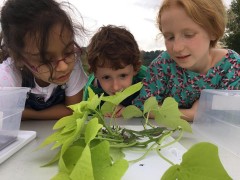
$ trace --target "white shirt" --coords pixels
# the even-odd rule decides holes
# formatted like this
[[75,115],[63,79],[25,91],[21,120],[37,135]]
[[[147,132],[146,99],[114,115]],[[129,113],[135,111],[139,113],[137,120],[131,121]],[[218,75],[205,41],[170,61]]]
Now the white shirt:
[[[0,87],[21,87],[22,83],[22,79],[20,71],[16,68],[12,59],[8,58],[1,64],[0,65]],[[75,64],[74,68],[70,76],[70,80],[66,83],[66,87],[65,92],[66,96],[72,96],[76,94],[81,90],[82,90],[86,83],[88,79],[86,74],[84,71],[80,60],[75,63]],[[35,87],[31,89],[31,93],[38,94],[44,97],[44,100],[47,101],[50,97],[55,88],[59,85],[55,84],[50,84],[49,86],[45,87],[40,87],[34,80],[35,84]]]

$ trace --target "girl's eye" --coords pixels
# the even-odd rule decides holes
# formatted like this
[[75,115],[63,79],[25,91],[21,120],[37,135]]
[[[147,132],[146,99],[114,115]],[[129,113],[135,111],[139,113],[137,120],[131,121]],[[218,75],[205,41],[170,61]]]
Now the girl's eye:
[[75,54],[75,50],[70,50],[72,51],[65,52],[64,55],[66,57],[70,56],[74,54]]
[[174,40],[174,36],[164,36],[165,40],[169,41]]
[[49,56],[44,57],[47,59],[44,59],[51,63],[54,62],[54,58],[53,57],[48,55]]
[[191,38],[195,36],[195,34],[194,33],[191,33],[183,35],[187,38]]
[[68,52],[64,53],[64,55],[65,57],[69,56],[73,54],[73,52]]

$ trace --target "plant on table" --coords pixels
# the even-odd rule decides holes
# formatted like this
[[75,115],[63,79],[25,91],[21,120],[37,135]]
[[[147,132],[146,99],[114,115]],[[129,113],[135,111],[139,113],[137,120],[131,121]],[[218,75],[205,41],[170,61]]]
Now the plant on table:
[[[120,179],[126,172],[130,163],[134,163],[144,158],[151,151],[156,151],[158,155],[164,159],[172,165],[163,175],[162,179],[206,179],[206,176],[217,179],[221,178],[226,179],[230,179],[223,167],[219,159],[217,151],[217,147],[209,143],[200,143],[194,146],[183,155],[182,164],[176,165],[161,154],[161,149],[176,142],[182,137],[183,131],[192,132],[191,127],[186,121],[181,119],[181,113],[179,112],[177,102],[172,98],[166,98],[160,108],[154,97],[149,98],[144,104],[143,112],[135,106],[131,105],[125,108],[123,112],[123,117],[130,120],[135,117],[143,117],[143,129],[138,131],[118,125],[115,115],[119,103],[127,97],[136,92],[143,86],[140,82],[112,96],[98,96],[89,88],[89,99],[68,107],[74,111],[72,115],[64,117],[57,121],[53,128],[55,132],[44,140],[38,148],[42,148],[50,144],[54,144],[51,149],[58,149],[56,156],[48,163],[45,166],[58,162],[59,172],[51,179],[67,180],[71,179],[76,180],[94,180],[103,179],[107,180]],[[129,162],[124,157],[123,149],[133,147],[142,148],[145,153],[137,159]],[[179,132],[179,137],[167,144],[162,142],[175,132]],[[155,123],[149,122],[149,113],[155,114]],[[111,113],[112,117],[107,120],[104,116],[105,113]]]

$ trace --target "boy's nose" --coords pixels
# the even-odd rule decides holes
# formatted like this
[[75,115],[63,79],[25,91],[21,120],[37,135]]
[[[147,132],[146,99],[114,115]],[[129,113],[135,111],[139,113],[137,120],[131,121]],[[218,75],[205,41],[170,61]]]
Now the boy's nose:
[[116,80],[114,80],[112,86],[113,91],[115,92],[119,92],[122,88],[120,83]]

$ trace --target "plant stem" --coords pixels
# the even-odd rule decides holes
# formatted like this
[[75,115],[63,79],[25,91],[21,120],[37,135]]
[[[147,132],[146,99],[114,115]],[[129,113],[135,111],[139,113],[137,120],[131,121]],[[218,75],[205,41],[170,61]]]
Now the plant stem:
[[[105,140],[113,142],[123,142],[123,140],[120,140],[108,138],[96,137],[93,139],[104,140]],[[83,139],[84,139],[84,138],[83,137]]]
[[175,164],[165,157],[160,153],[160,148],[159,150],[157,149],[156,151],[159,156],[166,161],[172,165],[176,165]]
[[[183,130],[181,129],[179,129],[180,133],[179,137],[176,139],[175,139],[169,143],[159,147],[159,149],[161,149],[171,145],[177,142],[182,138],[183,134]],[[168,135],[167,137],[169,137]],[[172,134],[172,133],[171,132],[171,134]],[[166,139],[166,138],[165,137],[165,139]]]
[[121,144],[114,145],[110,144],[110,147],[115,148],[125,148],[133,146],[137,144],[137,141],[134,142],[130,144],[125,144],[119,145]]
[[[169,131],[169,132],[160,139],[159,144],[159,145],[156,149],[157,154],[166,161],[172,165],[173,165],[175,164],[161,154],[160,152],[161,150],[162,149],[173,144],[177,142],[182,138],[183,132],[182,128],[180,127],[177,128],[177,129]],[[166,144],[161,146],[162,142],[168,137],[171,136],[174,131],[175,131],[178,130],[180,131],[180,134],[178,138],[176,139],[175,139],[169,143]]]
[[155,142],[154,144],[152,144],[148,150],[139,158],[134,160],[128,161],[130,163],[135,163],[145,158],[147,155],[153,148],[156,144]]
[[113,133],[110,127],[111,126],[106,125],[106,124],[103,117],[99,112],[95,110],[95,112],[99,117],[101,121],[101,122],[103,125],[111,135],[115,136],[115,133]]

